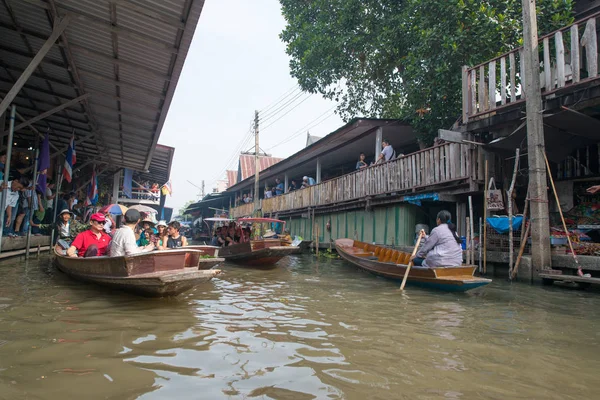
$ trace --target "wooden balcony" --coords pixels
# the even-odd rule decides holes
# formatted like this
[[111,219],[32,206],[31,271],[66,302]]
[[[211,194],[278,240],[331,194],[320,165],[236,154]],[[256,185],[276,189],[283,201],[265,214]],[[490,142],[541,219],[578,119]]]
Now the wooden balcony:
[[[572,87],[598,79],[598,52],[596,26],[600,13],[596,13],[571,25],[539,38],[540,82],[543,98]],[[462,78],[463,125],[474,119],[483,118],[501,109],[526,101],[522,89],[525,85],[523,72],[524,68],[523,46],[474,67],[463,67]]]
[[128,198],[123,192],[124,191],[119,191],[118,196],[118,202],[122,204],[127,204],[132,205],[136,204],[155,205],[160,205],[160,193],[151,193],[146,190],[142,189],[132,189],[132,197]]
[[[391,161],[373,166],[300,190],[295,191],[261,201],[262,214],[267,214],[327,205],[363,199],[367,197],[395,193],[399,194],[423,192],[451,186],[454,191],[459,185],[466,185],[465,191],[472,190],[475,182],[483,180],[483,165],[478,148],[472,145],[453,143],[448,143],[403,156]],[[231,209],[231,217],[236,218],[253,214],[253,204],[245,204]]]

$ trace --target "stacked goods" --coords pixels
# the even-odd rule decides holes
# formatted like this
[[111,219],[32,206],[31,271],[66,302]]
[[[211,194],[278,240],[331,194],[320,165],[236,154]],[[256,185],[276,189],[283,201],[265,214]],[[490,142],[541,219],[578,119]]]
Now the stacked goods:
[[565,216],[567,224],[572,225],[600,225],[600,204],[596,203],[582,203],[572,208]]
[[[600,243],[573,243],[573,249],[577,255],[581,255],[600,256]],[[566,251],[569,252],[569,250]]]

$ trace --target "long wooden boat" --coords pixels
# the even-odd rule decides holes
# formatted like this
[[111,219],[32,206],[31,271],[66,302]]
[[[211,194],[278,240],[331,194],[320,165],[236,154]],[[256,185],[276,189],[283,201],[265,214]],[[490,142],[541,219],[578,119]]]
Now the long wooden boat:
[[274,268],[276,263],[284,257],[294,253],[298,251],[298,247],[294,246],[283,246],[280,239],[265,239],[263,240],[253,240],[243,243],[238,243],[224,247],[219,250],[219,256],[225,258],[225,260],[251,267]]
[[[341,257],[362,269],[377,275],[396,280],[402,280],[408,264],[411,254],[350,239],[337,239],[335,243],[336,249]],[[437,267],[433,268],[413,266],[408,274],[407,284],[446,291],[462,292],[474,289],[489,284],[492,280],[473,276],[477,266],[471,265],[464,265],[457,267]]]
[[[192,245],[184,247],[187,250],[196,250],[198,253],[193,253],[194,257],[198,257],[198,269],[203,270],[212,269],[221,263],[225,261],[225,259],[221,257],[218,257],[220,248],[215,246],[205,245]],[[205,257],[210,255],[210,258]]]
[[181,249],[142,253],[131,256],[113,257],[106,257],[74,258],[64,255],[62,249],[55,247],[54,252],[54,262],[58,269],[73,278],[139,294],[158,297],[167,296],[175,296],[189,290],[200,283],[207,282],[220,273],[220,270],[199,270],[198,261],[202,254],[195,250]]

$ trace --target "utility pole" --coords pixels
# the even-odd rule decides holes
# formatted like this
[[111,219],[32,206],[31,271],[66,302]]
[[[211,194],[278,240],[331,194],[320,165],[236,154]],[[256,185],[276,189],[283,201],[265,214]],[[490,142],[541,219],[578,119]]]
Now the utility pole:
[[537,277],[541,269],[551,268],[548,201],[547,192],[547,181],[546,168],[544,156],[545,148],[541,93],[539,75],[538,31],[536,17],[536,0],[522,0],[523,18],[524,52],[524,91],[526,102],[527,139],[529,171],[529,190],[531,213],[532,257],[533,277]]
[[260,209],[259,188],[259,120],[258,111],[255,111],[254,127],[255,139],[255,172],[254,195],[254,210],[255,212]]
[[203,199],[205,195],[205,182],[203,179],[202,182],[201,195],[202,199]]

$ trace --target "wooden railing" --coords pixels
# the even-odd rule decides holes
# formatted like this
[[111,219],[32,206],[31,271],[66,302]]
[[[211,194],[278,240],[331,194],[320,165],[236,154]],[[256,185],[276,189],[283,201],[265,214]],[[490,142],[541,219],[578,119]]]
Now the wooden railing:
[[[540,85],[544,96],[571,85],[598,78],[598,66],[596,20],[600,14],[596,13],[571,25],[539,38],[540,58]],[[523,46],[474,67],[463,67],[462,80],[463,123],[467,123],[469,119],[494,111],[499,108],[525,100],[523,89],[524,85],[524,69]],[[585,53],[585,66],[581,61]]]
[[[264,214],[331,204],[395,192],[400,193],[424,190],[428,187],[468,179],[483,180],[482,166],[478,156],[478,150],[475,146],[453,143],[447,143],[404,156],[388,162],[376,165],[300,190],[295,191],[271,198],[262,200],[262,210]],[[253,208],[246,204],[239,207],[233,208],[231,214],[233,218],[252,214]]]

